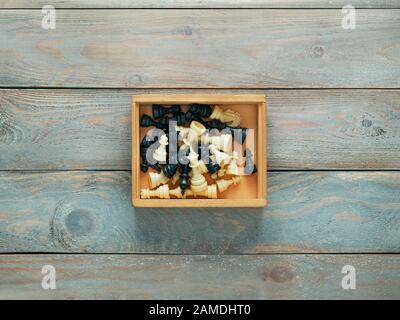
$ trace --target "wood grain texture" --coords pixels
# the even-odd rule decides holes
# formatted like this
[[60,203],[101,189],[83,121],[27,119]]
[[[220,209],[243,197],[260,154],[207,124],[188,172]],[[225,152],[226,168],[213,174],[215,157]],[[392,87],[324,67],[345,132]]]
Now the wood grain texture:
[[266,253],[361,252],[400,252],[400,238],[398,228],[400,221],[400,172],[276,172],[268,174],[269,202],[268,208],[242,209],[182,208],[178,209],[146,208],[131,208],[131,193],[130,172],[79,172],[38,173],[0,172],[0,252],[52,252],[135,253],[222,254]]
[[357,10],[357,26],[355,30],[345,30],[340,26],[343,16],[340,10],[66,10],[58,9],[57,14],[57,30],[46,31],[41,28],[42,15],[41,10],[3,10],[0,14],[0,39],[7,45],[0,50],[0,87],[106,87],[141,88],[263,88],[267,87],[284,88],[400,88],[400,59],[398,43],[400,43],[400,16],[398,10]]
[[133,94],[220,93],[266,94],[267,98],[268,112],[268,169],[400,169],[400,91],[394,90],[214,90],[14,90],[0,90],[0,170],[59,170],[70,169],[131,170],[131,160],[131,98]]
[[[85,255],[1,255],[0,260],[0,299],[400,299],[400,255],[275,255],[259,256],[255,255],[245,256],[175,256]],[[53,264],[57,273],[57,290],[41,290],[42,272],[43,265]],[[340,283],[345,275],[341,273],[342,267],[349,264],[356,268],[356,290],[343,290]]]
[[[302,0],[304,1],[294,0],[213,0],[123,0],[52,0],[51,4],[57,8],[341,8],[349,3],[349,1],[341,0],[331,0],[327,1],[321,0]],[[41,8],[50,3],[47,0],[3,0],[0,4],[0,8]],[[399,8],[399,3],[395,0],[352,0],[351,4],[357,8]]]

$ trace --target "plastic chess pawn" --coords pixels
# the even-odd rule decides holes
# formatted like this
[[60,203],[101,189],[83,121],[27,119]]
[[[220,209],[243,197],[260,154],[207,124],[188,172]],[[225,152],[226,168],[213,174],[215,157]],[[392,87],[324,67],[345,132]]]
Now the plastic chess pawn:
[[179,164],[167,164],[163,166],[162,169],[163,172],[166,177],[171,178],[176,174],[178,167],[179,169]]
[[255,164],[254,165],[253,154],[249,148],[246,148],[244,153],[245,161],[244,174],[249,175],[249,174],[253,174],[257,172],[257,168]]
[[215,159],[215,160],[221,168],[222,168],[230,162],[230,156],[226,153],[219,151],[217,147],[213,145],[210,145],[210,152],[214,155]]
[[230,151],[232,147],[232,137],[230,134],[214,135],[213,135],[206,134],[201,136],[201,142],[205,144],[211,144],[215,146],[220,150],[224,151],[225,152]]
[[192,196],[195,194],[189,189],[183,191],[179,185],[178,187],[169,191],[169,194],[177,198],[184,199],[188,196]]
[[240,123],[241,118],[239,113],[230,109],[226,110],[221,109],[218,105],[215,105],[214,109],[212,113],[209,118],[212,119],[217,119],[225,123],[229,123],[229,125],[233,127],[237,127]]
[[169,187],[167,184],[161,186],[155,190],[151,190],[147,188],[145,189],[141,189],[141,190],[140,194],[142,199],[158,198],[161,199],[168,199],[170,198],[170,194]]
[[189,165],[192,169],[192,176],[190,180],[190,182],[191,190],[195,193],[201,192],[207,189],[207,182],[204,176],[202,175],[198,158],[198,154],[196,152],[192,151],[191,151],[188,156],[189,162],[190,160],[190,165]]
[[153,118],[157,120],[157,119],[161,119],[163,117],[168,114],[177,114],[182,111],[181,110],[180,105],[173,105],[169,107],[163,106],[158,104],[154,104],[152,107],[152,110]]
[[166,184],[169,182],[169,178],[162,172],[160,173],[150,172],[148,176],[149,178],[149,184],[151,189],[153,189],[160,185]]
[[166,147],[168,144],[168,139],[167,135],[163,134],[159,140],[159,146],[155,151],[153,155],[153,158],[159,162],[165,162],[167,157],[167,154]]
[[217,185],[215,184],[211,184],[213,185],[208,185],[206,189],[204,191],[193,194],[196,196],[194,197],[200,196],[205,197],[211,199],[217,199]]
[[234,175],[235,176],[239,175],[239,169],[237,165],[238,155],[239,154],[235,151],[233,151],[231,161],[228,166],[226,172],[226,174],[230,175]]
[[217,188],[218,186],[218,191],[222,193],[223,192],[229,188],[232,184],[236,185],[240,181],[240,177],[238,176],[233,176],[232,179],[228,180],[222,179],[216,180]]

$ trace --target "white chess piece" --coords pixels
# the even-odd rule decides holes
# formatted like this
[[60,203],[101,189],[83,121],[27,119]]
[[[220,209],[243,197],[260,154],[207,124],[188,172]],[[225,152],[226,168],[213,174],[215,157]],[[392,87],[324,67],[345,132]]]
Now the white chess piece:
[[170,198],[169,187],[167,184],[161,186],[155,190],[151,190],[147,188],[145,189],[141,189],[141,198],[144,199],[156,198],[163,199],[168,199]]
[[188,196],[193,196],[194,194],[191,190],[187,189],[182,196],[182,190],[179,185],[178,187],[169,191],[169,194],[176,197],[177,198],[181,199],[185,199]]
[[199,166],[198,154],[192,150],[191,150],[187,158],[188,158],[190,162],[189,166],[192,168],[192,176],[190,180],[191,190],[195,193],[201,192],[207,189],[207,182],[204,176],[202,175],[201,170]]
[[211,184],[213,185],[208,185],[206,189],[204,191],[193,194],[196,196],[194,197],[200,196],[205,197],[211,199],[217,199],[217,185],[215,184]]
[[171,181],[173,185],[175,185],[179,179],[180,178],[180,174],[181,174],[178,169],[172,178]]
[[223,151],[226,152],[231,150],[232,146],[232,135],[228,134],[216,135],[211,136],[208,134],[206,134],[201,136],[201,142],[204,144],[210,144],[215,145],[218,149]]
[[190,129],[192,129],[195,133],[197,137],[199,137],[203,135],[207,129],[206,128],[203,124],[197,121],[192,121],[190,125]]
[[229,123],[231,126],[236,127],[240,125],[241,118],[239,113],[230,109],[226,110],[221,109],[218,105],[215,105],[214,109],[211,115],[210,114],[210,119],[215,119],[220,120],[220,121],[225,123]]
[[149,172],[149,176],[148,174],[149,180],[150,188],[153,189],[162,184],[167,184],[169,181],[169,179],[163,172],[159,173],[153,172]]
[[240,177],[238,176],[233,176],[231,180],[220,179],[216,181],[216,182],[219,192],[221,192],[221,193],[228,189],[232,184],[236,185],[240,181]]
[[233,151],[231,161],[227,168],[226,173],[229,175],[235,175],[235,176],[239,175],[239,169],[237,165],[238,155],[239,154],[235,151]]
[[222,168],[226,165],[229,164],[230,160],[231,157],[227,154],[218,150],[218,147],[214,146],[215,145],[210,145],[209,149],[210,151],[215,157],[216,162],[220,165],[221,169]]
[[168,138],[164,133],[159,140],[159,146],[155,151],[153,155],[153,158],[159,162],[165,162],[167,156],[166,147],[168,144]]

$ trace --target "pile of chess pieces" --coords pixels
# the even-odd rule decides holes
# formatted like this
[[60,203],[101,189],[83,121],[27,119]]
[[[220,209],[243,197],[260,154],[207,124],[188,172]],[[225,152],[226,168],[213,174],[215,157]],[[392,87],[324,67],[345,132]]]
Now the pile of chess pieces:
[[[157,198],[161,199],[180,198],[204,198],[215,199],[230,187],[238,184],[242,176],[256,173],[257,169],[254,163],[253,153],[246,147],[240,164],[238,152],[233,147],[234,143],[243,145],[250,129],[240,127],[241,117],[239,113],[229,109],[225,110],[217,105],[212,106],[207,104],[191,104],[187,112],[183,112],[180,105],[165,106],[154,104],[152,108],[152,117],[144,113],[140,120],[140,126],[150,128],[140,143],[141,171],[148,174],[149,180],[149,188],[141,189],[140,195],[142,199]],[[170,147],[175,144],[175,148]]]

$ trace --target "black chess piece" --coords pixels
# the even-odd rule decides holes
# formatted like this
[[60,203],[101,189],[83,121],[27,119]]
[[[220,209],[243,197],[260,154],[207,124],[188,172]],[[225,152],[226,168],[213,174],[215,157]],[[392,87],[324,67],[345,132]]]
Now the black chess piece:
[[163,116],[159,123],[161,127],[162,125],[163,129],[168,130],[169,128],[169,122],[171,121],[175,121],[178,126],[183,126],[185,123],[185,115],[183,112],[179,112],[174,115],[175,116],[170,117],[167,115]]
[[143,172],[147,172],[148,168],[149,167],[150,167],[160,173],[161,169],[157,164],[152,164],[147,161],[147,151],[149,147],[155,143],[158,143],[158,137],[156,136],[153,137],[145,135],[140,144],[140,156],[142,160],[142,162],[140,166],[141,171]]
[[[249,130],[248,128],[236,127],[231,127],[227,126],[226,128],[230,131],[230,133],[236,142],[240,144],[243,144],[248,134]],[[240,130],[236,135],[235,134],[235,130]]]
[[190,169],[189,164],[182,164],[181,166],[180,164],[180,169],[181,173],[180,178],[180,186],[182,194],[183,195],[188,188],[189,186],[189,171]]
[[210,162],[206,165],[209,173],[212,174],[217,173],[221,168],[218,164],[218,163],[210,161],[208,161]]
[[163,166],[162,170],[166,177],[167,176],[168,178],[172,178],[175,174],[177,170],[180,166],[179,164],[167,164]]
[[209,121],[206,121],[204,124],[207,129],[216,129],[220,131],[226,128],[227,127],[226,123],[224,123],[217,119],[213,119]]
[[210,105],[206,104],[192,104],[190,107],[188,112],[199,115],[200,117],[204,117],[208,118],[212,113],[212,110]]
[[153,119],[158,120],[156,119],[161,119],[163,116],[171,113],[174,114],[174,115],[182,111],[181,110],[180,105],[173,105],[169,107],[160,105],[158,104],[154,104],[152,107],[152,109]]
[[159,129],[164,129],[164,125],[157,121],[156,121],[149,116],[150,115],[144,114],[143,114],[140,120],[140,126],[143,127],[149,127],[153,126]]
[[257,168],[253,160],[253,155],[250,149],[248,148],[246,148],[244,153],[245,161],[245,165],[244,172],[246,175],[251,174],[253,174],[257,172]]

